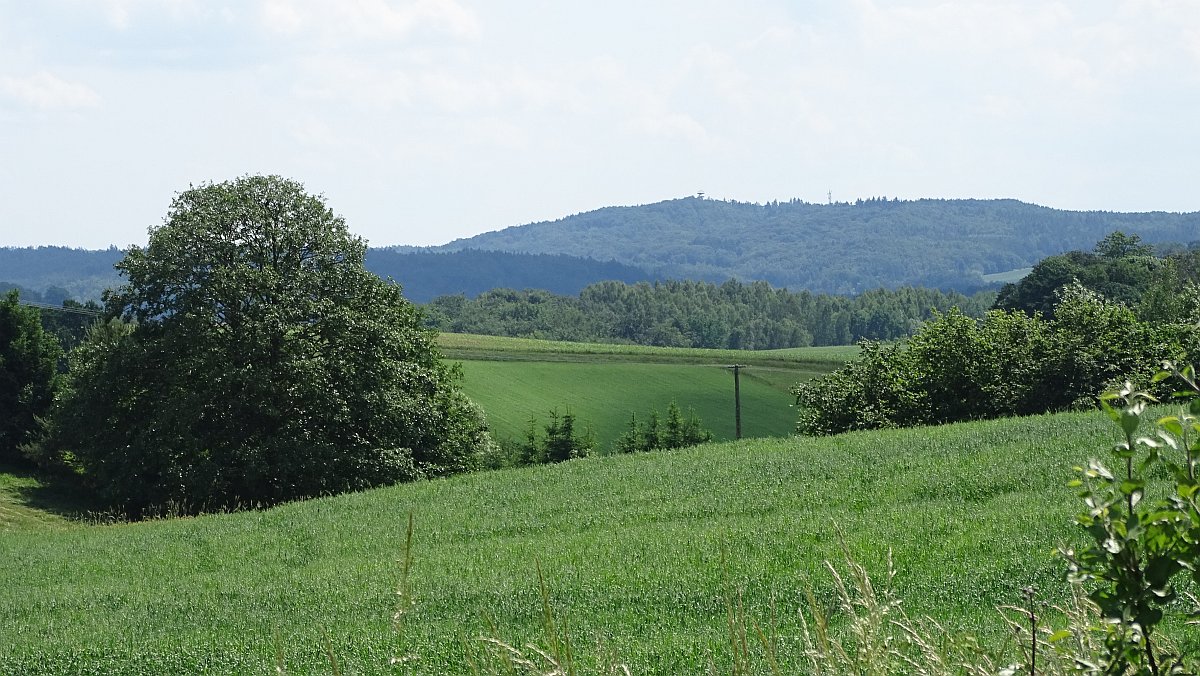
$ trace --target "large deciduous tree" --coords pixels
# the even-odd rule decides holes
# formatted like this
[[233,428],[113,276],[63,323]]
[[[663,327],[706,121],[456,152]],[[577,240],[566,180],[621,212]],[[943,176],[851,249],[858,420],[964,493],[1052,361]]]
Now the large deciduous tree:
[[58,364],[62,351],[56,338],[43,330],[37,308],[20,305],[18,292],[14,290],[0,298],[0,461],[14,461],[23,460],[19,447],[35,440],[41,431],[39,419],[50,409],[58,380]]
[[480,413],[457,388],[457,374],[441,363],[432,332],[423,329],[419,310],[403,298],[399,288],[364,269],[365,242],[349,233],[344,221],[297,182],[277,177],[250,176],[187,190],[175,198],[163,225],[151,229],[147,248],[132,247],[117,266],[126,283],[105,297],[110,321],[95,328],[74,356],[70,385],[56,420],[57,447],[69,452],[109,499],[132,510],[170,503],[187,510],[279,501],[361,488],[471,469],[481,447],[490,443]]

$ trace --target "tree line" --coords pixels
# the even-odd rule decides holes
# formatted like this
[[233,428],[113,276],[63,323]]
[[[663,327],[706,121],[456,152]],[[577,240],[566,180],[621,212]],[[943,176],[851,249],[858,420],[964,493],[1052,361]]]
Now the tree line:
[[462,295],[437,297],[425,307],[427,324],[440,331],[588,342],[616,342],[660,346],[759,350],[822,345],[846,345],[865,339],[889,341],[908,336],[935,312],[957,308],[973,316],[983,316],[995,295],[984,291],[971,296],[925,288],[877,289],[852,297],[773,288],[765,282],[727,281],[721,284],[692,281],[671,281],[629,284],[609,280],[586,287],[576,296],[562,296],[539,290],[494,289],[472,299]]
[[837,371],[792,388],[799,411],[798,432],[823,436],[850,430],[939,424],[963,420],[1023,415],[1097,405],[1097,395],[1128,380],[1160,395],[1171,393],[1149,382],[1164,362],[1189,363],[1200,357],[1200,258],[1195,251],[1180,251],[1160,259],[1136,236],[1117,232],[1109,235],[1090,252],[1076,251],[1042,260],[1024,280],[1003,289],[994,308],[979,319],[955,310],[938,314],[907,341],[889,344],[865,340],[860,357]]

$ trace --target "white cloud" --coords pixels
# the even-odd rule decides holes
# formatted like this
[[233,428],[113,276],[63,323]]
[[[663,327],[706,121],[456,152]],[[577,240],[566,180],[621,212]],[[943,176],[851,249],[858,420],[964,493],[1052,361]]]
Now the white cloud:
[[669,138],[682,138],[692,145],[704,147],[710,144],[710,135],[703,125],[687,114],[667,111],[648,111],[634,118],[632,125],[633,129],[653,136]]
[[101,98],[95,91],[83,83],[69,82],[45,70],[25,77],[0,76],[0,94],[27,106],[43,110],[56,110],[90,108],[100,105]]
[[355,40],[383,40],[407,37],[416,31],[426,29],[458,38],[472,38],[478,35],[481,29],[478,16],[454,0],[410,0],[403,2],[390,2],[386,0],[263,0],[260,15],[263,25],[273,32],[294,36],[315,34],[325,46],[336,45],[348,46]]
[[130,28],[134,22],[135,15],[147,11],[165,11],[172,19],[177,21],[196,17],[206,11],[205,3],[194,0],[102,0],[98,4],[107,22],[111,27],[122,31]]
[[[0,0],[0,143],[23,167],[2,177],[17,191],[37,195],[37,176],[57,175],[80,157],[131,156],[103,192],[151,202],[134,220],[160,215],[162,198],[179,184],[266,168],[357,198],[363,222],[496,227],[590,207],[704,190],[739,199],[873,195],[982,196],[1000,194],[1086,208],[1196,208],[1186,178],[1196,174],[1200,142],[1191,114],[1200,102],[1200,4],[1162,0],[877,0],[723,3],[571,3],[536,0]],[[1136,194],[1117,181],[1133,167],[1164,179]],[[91,164],[66,178],[87,184],[98,172]],[[123,207],[112,206],[111,224],[130,221]],[[409,236],[388,230],[373,237],[402,242]],[[92,211],[60,221],[93,222]],[[87,114],[44,114],[46,110],[85,110]],[[480,199],[460,200],[464,184]]]

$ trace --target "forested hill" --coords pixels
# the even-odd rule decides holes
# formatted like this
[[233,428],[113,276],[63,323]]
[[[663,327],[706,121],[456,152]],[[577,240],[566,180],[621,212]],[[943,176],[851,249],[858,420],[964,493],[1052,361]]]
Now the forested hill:
[[650,275],[640,269],[612,261],[604,262],[565,255],[533,254],[513,254],[490,251],[465,250],[450,252],[423,252],[402,254],[388,249],[369,249],[365,263],[367,268],[382,277],[394,279],[402,285],[405,296],[414,302],[426,303],[439,296],[461,294],[471,298],[495,288],[539,289],[562,295],[575,295],[589,285],[603,281],[618,281],[632,283],[651,280]]
[[1200,214],[1083,212],[1063,211],[1010,200],[928,200],[906,201],[875,199],[825,205],[799,202],[755,204],[690,197],[641,206],[605,208],[552,221],[518,226],[455,241],[434,250],[474,249],[583,256],[601,260],[616,260],[642,268],[659,278],[722,281],[729,278],[768,281],[772,286],[831,293],[855,293],[879,287],[922,286],[969,292],[984,285],[980,275],[1028,267],[1044,257],[1076,249],[1087,250],[1114,229],[1140,235],[1145,242],[1190,242],[1200,238]]
[[[382,277],[393,279],[402,285],[405,297],[423,304],[438,296],[461,294],[472,297],[494,288],[541,289],[557,294],[574,295],[589,285],[604,281],[636,282],[654,280],[643,270],[612,261],[604,262],[564,255],[530,254],[512,254],[497,252],[464,251],[399,254],[389,249],[369,249],[365,263],[367,268]],[[121,283],[113,266],[124,254],[116,248],[94,251],[54,246],[50,247],[0,248],[0,292],[16,287],[26,300],[58,305],[65,299],[99,300],[103,290]]]
[[[408,298],[424,303],[439,295],[462,294],[471,297],[494,288],[537,289],[573,296],[590,284],[612,280],[629,283],[667,279],[720,282],[733,278],[817,293],[854,294],[878,288],[927,287],[970,294],[986,285],[981,275],[1030,267],[1045,257],[1073,250],[1088,250],[1113,230],[1139,235],[1145,243],[1190,243],[1200,238],[1200,213],[1127,213],[1062,211],[1011,200],[869,200],[821,205],[796,201],[761,205],[690,197],[635,207],[609,207],[552,221],[513,227],[431,248],[397,247],[369,250],[366,267],[401,284]],[[0,248],[0,284],[20,285],[57,304],[59,298],[98,299],[102,289],[119,281],[111,265],[123,256],[119,250],[88,251],[61,247]]]

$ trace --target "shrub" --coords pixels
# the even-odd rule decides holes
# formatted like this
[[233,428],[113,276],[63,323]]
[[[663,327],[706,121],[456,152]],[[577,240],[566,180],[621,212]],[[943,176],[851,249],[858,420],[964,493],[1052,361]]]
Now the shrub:
[[589,427],[582,435],[577,432],[577,421],[569,409],[560,417],[556,408],[549,412],[550,421],[542,426],[536,417],[531,417],[524,440],[517,448],[512,464],[523,465],[554,463],[587,456],[591,453],[595,445],[594,434]]
[[928,322],[906,343],[888,346],[864,341],[859,359],[830,374],[793,387],[799,412],[797,430],[802,434],[821,435],[859,429],[899,427],[1028,414],[1096,405],[1098,393],[1126,379],[1149,385],[1155,365],[1167,360],[1186,360],[1200,354],[1200,333],[1195,325],[1166,323],[1152,324],[1141,321],[1131,309],[1073,283],[1061,290],[1053,320],[1016,311],[991,311],[980,321],[953,310]]
[[629,425],[625,433],[615,441],[612,449],[613,453],[629,453],[680,448],[706,443],[712,440],[711,432],[702,428],[700,419],[691,408],[685,417],[676,402],[672,401],[668,406],[665,423],[661,418],[657,410],[651,411],[645,424],[639,423],[636,413],[631,414]]

